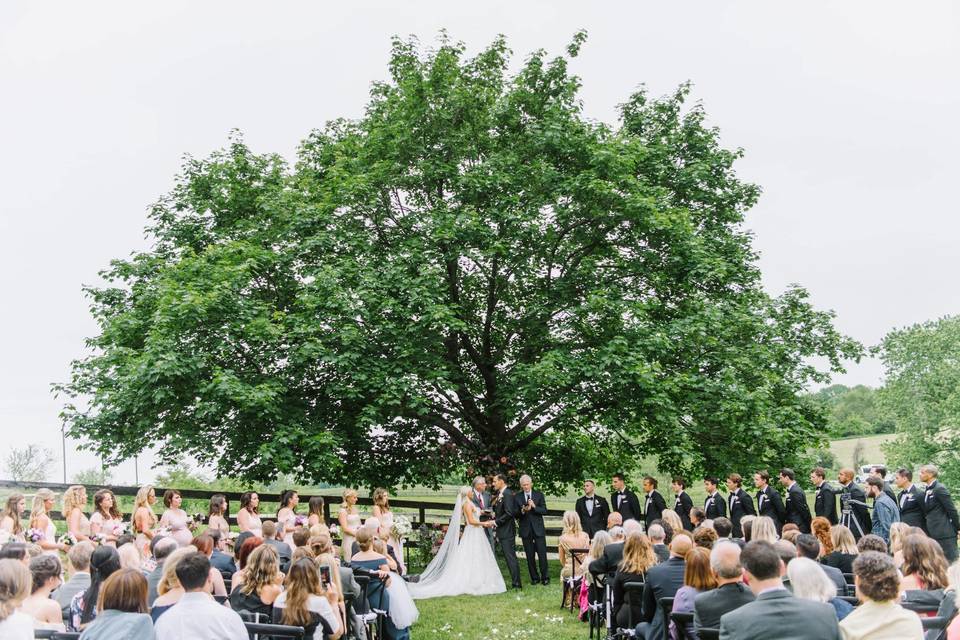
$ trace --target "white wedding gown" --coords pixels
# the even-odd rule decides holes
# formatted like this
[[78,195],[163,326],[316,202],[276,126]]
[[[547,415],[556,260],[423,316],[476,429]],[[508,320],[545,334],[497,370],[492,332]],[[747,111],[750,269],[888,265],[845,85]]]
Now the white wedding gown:
[[415,599],[462,595],[485,595],[506,592],[506,586],[483,527],[467,524],[462,535],[457,536],[464,507],[462,498],[458,497],[445,539],[438,553],[420,576],[419,582],[407,584],[410,595]]

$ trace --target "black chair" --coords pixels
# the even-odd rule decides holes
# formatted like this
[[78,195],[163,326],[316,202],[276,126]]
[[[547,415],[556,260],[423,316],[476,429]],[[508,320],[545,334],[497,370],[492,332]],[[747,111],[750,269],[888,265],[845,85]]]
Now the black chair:
[[561,608],[563,608],[566,601],[567,593],[572,591],[570,602],[570,611],[573,612],[578,609],[577,605],[582,577],[578,571],[578,567],[582,562],[581,558],[586,556],[589,552],[589,549],[578,548],[569,550],[572,561],[572,577],[567,579],[562,580],[562,591]]
[[[373,608],[370,604],[369,597],[369,589],[371,580],[370,576],[363,573],[357,573],[355,570],[354,576],[360,588],[360,595],[358,599],[366,604],[366,612],[360,615],[361,619],[367,627],[367,636],[369,640],[381,640],[383,633],[383,619],[387,612],[385,611]],[[386,589],[385,585],[379,582],[379,589]]]
[[859,606],[860,602],[855,596],[836,596],[841,600],[845,601],[855,607]]
[[658,600],[658,604],[662,612],[664,628],[664,640],[670,640],[669,623],[674,601],[674,597],[663,597]]
[[899,604],[905,609],[912,611],[919,614],[925,614],[936,613],[939,608],[939,603],[935,604],[931,603],[919,603],[906,600],[901,600]]
[[225,604],[228,600],[228,596],[224,595],[214,595],[213,597],[218,604]]
[[944,617],[926,617],[921,619],[922,626],[924,631],[945,629],[950,621]]
[[638,581],[625,582],[623,587],[624,591],[624,601],[620,607],[627,607],[628,613],[628,628],[633,629],[640,621],[634,619],[633,615],[634,607],[642,608],[642,597],[644,586],[644,582]]
[[710,628],[700,627],[697,632],[700,640],[719,640],[720,634],[719,628]]
[[689,640],[689,636],[687,634],[687,625],[693,624],[694,620],[694,612],[670,612],[670,618],[676,626],[680,640]]
[[36,629],[34,632],[34,639],[51,640],[78,640],[80,636],[80,632],[71,632],[59,631],[48,629]]
[[854,585],[854,574],[850,573],[844,573],[842,574],[845,580],[848,585]]
[[251,640],[258,640],[260,635],[275,639],[282,639],[286,638],[295,639],[303,639],[305,631],[303,627],[274,624],[258,623],[245,623],[245,624]]

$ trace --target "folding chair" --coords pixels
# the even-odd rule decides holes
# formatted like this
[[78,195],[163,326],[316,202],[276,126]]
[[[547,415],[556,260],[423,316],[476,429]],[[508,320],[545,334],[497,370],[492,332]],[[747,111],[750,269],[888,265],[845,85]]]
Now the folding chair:
[[661,610],[663,619],[664,640],[670,640],[669,626],[670,617],[672,610],[674,599],[674,597],[662,597],[658,600],[658,604]]
[[708,628],[700,627],[697,632],[700,640],[719,640],[720,634],[719,628]]
[[258,623],[245,623],[248,632],[251,640],[256,640],[261,635],[274,639],[303,639],[305,632],[304,627],[274,624]]
[[633,616],[634,606],[642,607],[642,597],[644,586],[644,582],[640,581],[631,581],[624,583],[624,602],[622,606],[628,607],[628,628],[632,629],[641,621],[634,620]]
[[680,640],[688,640],[687,625],[692,624],[694,620],[694,612],[671,612],[669,618],[676,626]]

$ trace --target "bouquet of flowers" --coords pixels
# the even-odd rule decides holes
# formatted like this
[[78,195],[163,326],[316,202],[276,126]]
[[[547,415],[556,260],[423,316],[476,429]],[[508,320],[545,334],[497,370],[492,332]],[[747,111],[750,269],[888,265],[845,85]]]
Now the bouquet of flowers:
[[129,528],[129,523],[120,522],[115,524],[113,528],[113,535],[118,538],[123,535],[127,533]]
[[306,526],[308,520],[307,516],[299,515],[294,516],[294,527],[301,527]]
[[101,532],[100,533],[94,534],[90,536],[91,541],[98,545],[106,544],[107,540],[107,535]]
[[75,546],[78,542],[75,536],[72,533],[68,532],[63,534],[58,538],[57,542],[64,545],[68,546]]
[[168,536],[170,535],[171,531],[169,527],[159,527],[155,532],[155,537]]
[[400,515],[394,516],[391,532],[392,535],[399,540],[402,540],[410,536],[413,530],[410,520],[406,516]]
[[334,524],[329,527],[329,532],[332,538],[333,537],[338,537],[340,534],[340,527],[336,524]]
[[26,540],[33,543],[37,543],[41,540],[45,538],[45,533],[43,530],[36,528],[30,528],[26,534]]
[[187,521],[188,519],[188,524],[194,524],[198,525],[204,523],[204,517],[202,513],[197,513],[187,517]]

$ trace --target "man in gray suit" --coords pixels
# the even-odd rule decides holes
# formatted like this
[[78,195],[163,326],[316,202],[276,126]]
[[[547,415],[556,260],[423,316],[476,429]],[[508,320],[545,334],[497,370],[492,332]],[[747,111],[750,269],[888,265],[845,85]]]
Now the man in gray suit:
[[[490,493],[486,491],[487,486],[484,476],[478,476],[474,478],[472,485],[473,490],[471,496],[471,500],[480,513],[479,520],[484,523],[492,518],[492,505]],[[493,528],[485,528],[484,531],[492,547],[494,546]]]
[[166,558],[178,548],[178,543],[171,537],[154,538],[152,542],[153,552],[153,556],[157,563],[156,568],[147,575],[148,593],[148,606],[152,607],[154,602],[158,596],[158,586],[162,576],[163,570],[163,565]]
[[719,540],[711,550],[710,559],[711,569],[718,583],[717,588],[699,593],[694,599],[694,628],[718,628],[723,615],[755,600],[755,596],[743,583],[742,566],[740,562],[741,547],[731,540]]
[[840,630],[833,605],[795,598],[781,583],[781,559],[773,545],[764,541],[752,541],[746,545],[741,555],[745,580],[756,597],[755,601],[723,615],[720,624],[720,640],[767,640],[774,637],[780,640],[840,640]]
[[94,547],[92,543],[84,541],[72,546],[67,554],[68,559],[72,568],[72,573],[70,579],[53,592],[51,596],[64,611],[68,610],[72,599],[78,593],[85,591],[90,585],[91,579],[90,572],[90,560]]

